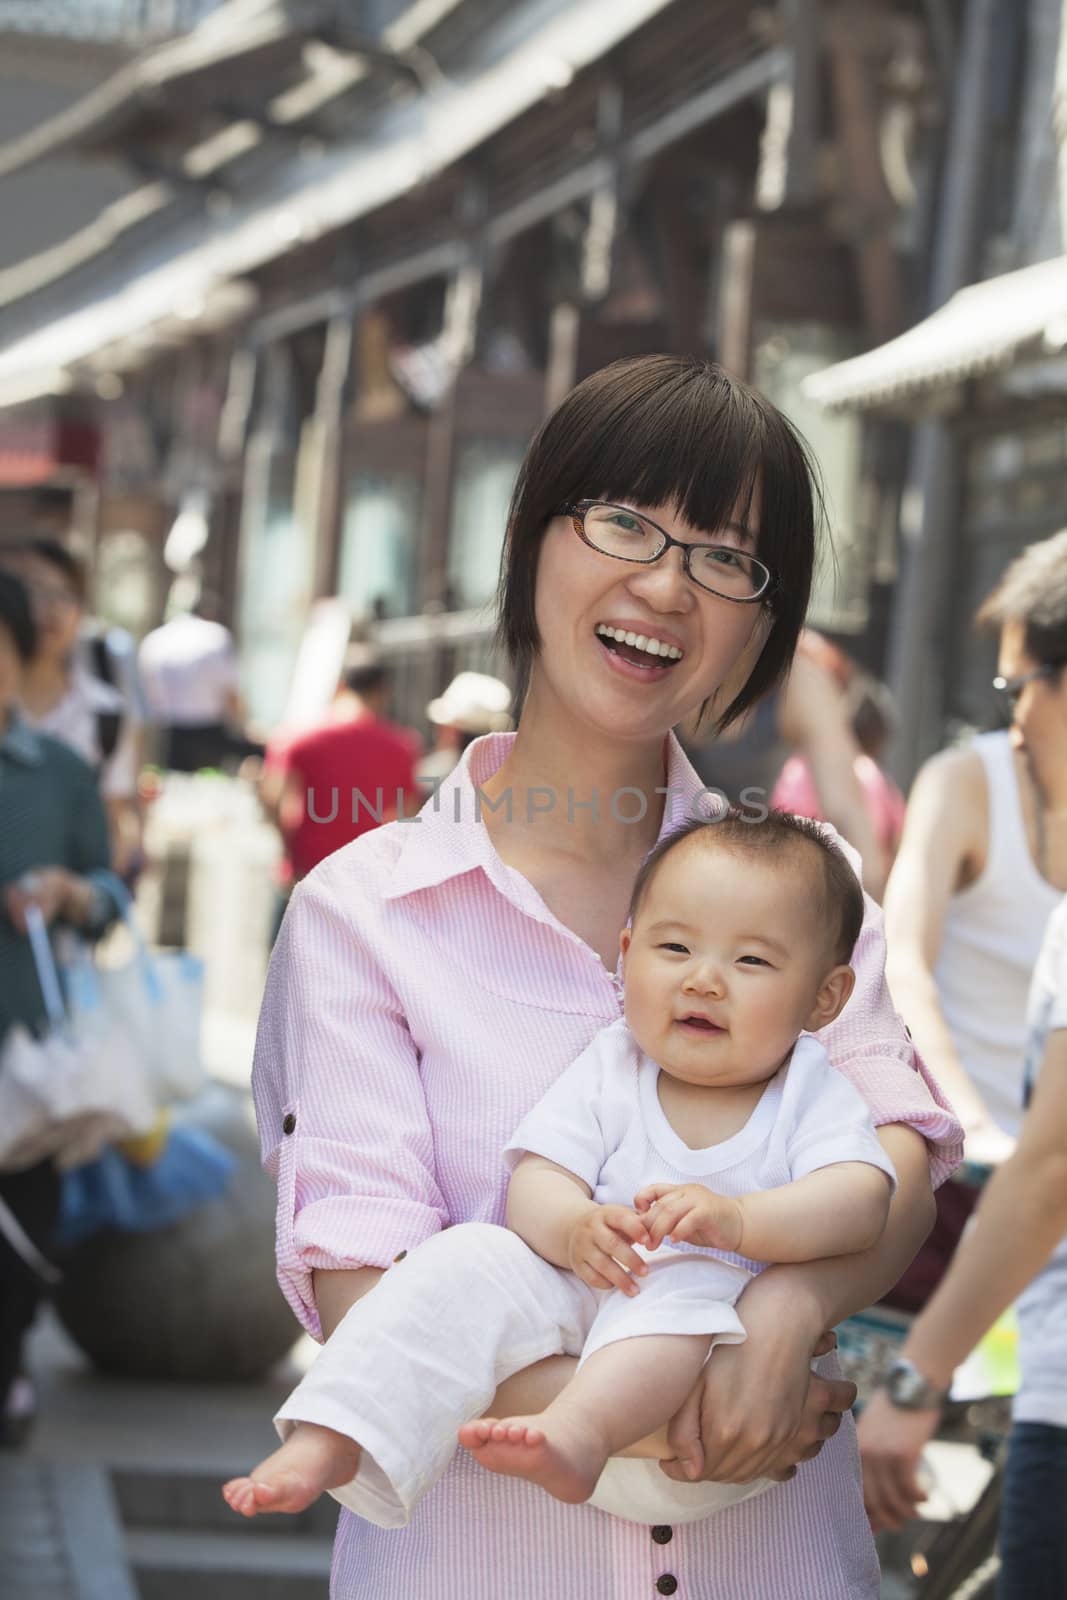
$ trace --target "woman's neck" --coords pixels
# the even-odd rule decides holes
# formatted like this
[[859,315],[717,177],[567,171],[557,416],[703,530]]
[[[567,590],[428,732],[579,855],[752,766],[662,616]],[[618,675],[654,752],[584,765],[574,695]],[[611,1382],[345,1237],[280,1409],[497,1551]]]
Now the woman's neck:
[[[558,714],[550,715],[531,698],[525,706],[516,738],[504,763],[482,788],[489,800],[501,807],[487,817],[492,832],[500,818],[512,836],[522,833],[528,841],[591,862],[644,856],[658,837],[663,811],[666,780],[663,736],[646,743],[624,743],[568,722]],[[510,790],[511,805],[504,805],[504,795]]]
[[52,658],[37,658],[23,670],[21,686],[21,701],[31,715],[39,717],[48,714],[68,692],[70,678],[69,669],[65,662]]

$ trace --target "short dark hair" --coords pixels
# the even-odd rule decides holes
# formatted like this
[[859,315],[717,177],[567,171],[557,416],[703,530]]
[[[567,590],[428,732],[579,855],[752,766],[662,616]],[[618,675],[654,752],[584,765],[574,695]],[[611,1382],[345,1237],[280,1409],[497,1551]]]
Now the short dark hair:
[[1025,652],[1041,665],[1061,665],[1067,662],[1067,532],[1066,528],[1046,540],[1030,545],[1012,562],[976,614],[976,624],[983,629],[999,629],[1010,622],[1023,625]]
[[843,852],[814,820],[771,809],[762,819],[750,816],[731,806],[718,817],[693,818],[660,840],[638,870],[631,896],[628,919],[632,924],[651,882],[664,860],[685,841],[700,836],[709,847],[718,847],[758,859],[811,847],[818,852],[822,876],[820,913],[832,932],[832,947],[835,963],[849,963],[866,914],[863,888]]
[[385,664],[379,661],[366,661],[345,667],[342,677],[343,685],[349,692],[362,696],[372,693],[385,687],[388,681],[388,672]]
[[74,593],[80,605],[86,604],[88,589],[87,574],[83,563],[75,554],[57,540],[29,537],[3,543],[0,547],[0,563],[8,556],[30,556],[48,564],[61,574]]
[[589,497],[655,506],[674,503],[692,526],[713,532],[729,521],[738,504],[745,515],[757,491],[761,497],[757,554],[773,573],[773,584],[762,604],[773,620],[769,635],[748,681],[716,720],[721,730],[785,678],[809,602],[822,500],[817,471],[808,447],[792,424],[769,401],[710,361],[659,354],[617,361],[588,377],[567,396],[534,437],[520,469],[512,499],[498,590],[498,642],[514,667],[520,704],[539,645],[534,600],[540,549],[548,523],[567,505]]
[[0,626],[6,629],[13,640],[18,656],[23,663],[28,663],[35,655],[37,644],[37,633],[28,592],[24,583],[13,573],[0,569]]

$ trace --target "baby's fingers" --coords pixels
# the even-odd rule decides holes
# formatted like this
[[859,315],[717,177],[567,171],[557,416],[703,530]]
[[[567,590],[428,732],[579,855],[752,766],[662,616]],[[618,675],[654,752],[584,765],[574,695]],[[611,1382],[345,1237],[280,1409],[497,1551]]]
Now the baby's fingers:
[[636,1211],[642,1213],[648,1210],[653,1204],[675,1191],[678,1186],[673,1184],[659,1183],[653,1183],[642,1188],[634,1197],[634,1206]]
[[630,1272],[614,1259],[613,1255],[606,1251],[593,1249],[589,1258],[589,1265],[596,1276],[605,1282],[592,1285],[596,1287],[615,1287],[631,1297],[639,1292],[638,1286]]
[[659,1246],[667,1235],[675,1231],[681,1218],[685,1216],[687,1209],[684,1203],[678,1201],[672,1202],[668,1200],[657,1205],[649,1224],[649,1234],[653,1247]]

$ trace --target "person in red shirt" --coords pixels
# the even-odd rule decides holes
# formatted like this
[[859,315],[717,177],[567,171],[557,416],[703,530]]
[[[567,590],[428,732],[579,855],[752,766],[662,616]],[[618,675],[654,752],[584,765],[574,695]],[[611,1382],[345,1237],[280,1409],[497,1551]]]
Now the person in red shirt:
[[399,816],[413,816],[421,803],[414,767],[421,752],[421,742],[414,732],[385,719],[390,687],[386,668],[378,661],[365,659],[346,669],[326,723],[287,739],[271,763],[276,791],[280,783],[274,815],[283,840],[289,884],[299,881],[327,856],[370,829]]

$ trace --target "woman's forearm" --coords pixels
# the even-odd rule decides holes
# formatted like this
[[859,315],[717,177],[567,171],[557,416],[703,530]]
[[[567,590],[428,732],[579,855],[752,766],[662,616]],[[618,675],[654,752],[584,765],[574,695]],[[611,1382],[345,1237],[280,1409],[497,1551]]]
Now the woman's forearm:
[[1067,1230],[1067,1152],[1051,1149],[1041,1161],[1013,1158],[995,1174],[983,1196],[974,1221],[958,1247],[946,1276],[912,1327],[903,1351],[930,1381],[947,1389],[954,1371],[1003,1312],[1040,1271]]
[[324,1337],[329,1338],[349,1309],[376,1284],[383,1274],[383,1268],[364,1267],[357,1269],[335,1270],[315,1269],[312,1275],[314,1296]]
[[873,1247],[857,1254],[812,1262],[770,1266],[745,1292],[741,1302],[742,1321],[744,1298],[786,1278],[798,1309],[807,1306],[812,1333],[828,1329],[881,1298],[898,1280],[931,1230],[935,1215],[926,1144],[921,1135],[907,1125],[893,1124],[878,1129],[879,1137],[897,1172],[898,1185],[880,1241]]

